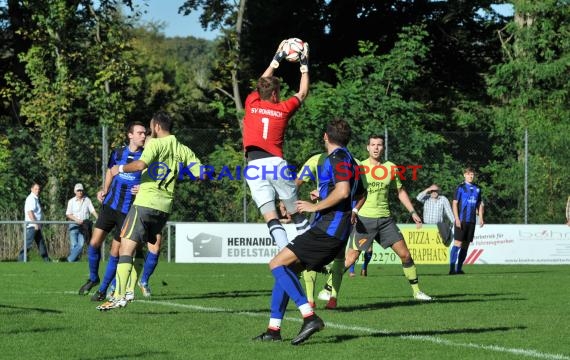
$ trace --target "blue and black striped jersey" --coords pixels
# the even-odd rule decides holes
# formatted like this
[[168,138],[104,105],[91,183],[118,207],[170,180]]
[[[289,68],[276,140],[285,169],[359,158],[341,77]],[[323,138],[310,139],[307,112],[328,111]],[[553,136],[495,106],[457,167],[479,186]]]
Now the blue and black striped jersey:
[[329,155],[325,160],[319,178],[319,193],[321,199],[325,199],[334,190],[336,183],[343,181],[349,181],[351,190],[350,196],[343,200],[333,207],[322,210],[317,212],[313,221],[310,227],[316,227],[325,232],[329,235],[343,241],[347,240],[352,228],[350,221],[352,209],[356,203],[356,196],[364,194],[364,187],[361,179],[356,179],[355,174],[357,162],[346,148],[338,148]]
[[475,184],[464,182],[457,187],[454,195],[454,199],[458,202],[457,206],[460,222],[476,223],[476,212],[481,202],[481,188]]
[[[127,214],[136,196],[131,193],[131,188],[136,185],[139,185],[141,181],[141,172],[135,172],[133,173],[119,173],[113,178],[112,182],[103,202],[103,204],[110,206],[113,209],[121,212]],[[143,150],[142,148],[135,152],[129,151],[128,145],[114,150],[109,157],[108,166],[109,169],[115,165],[125,165],[140,158]]]

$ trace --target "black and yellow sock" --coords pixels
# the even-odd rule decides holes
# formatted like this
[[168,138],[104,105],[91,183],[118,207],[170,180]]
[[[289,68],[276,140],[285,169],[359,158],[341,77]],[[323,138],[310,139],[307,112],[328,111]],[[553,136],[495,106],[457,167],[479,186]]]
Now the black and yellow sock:
[[405,276],[408,280],[412,288],[414,294],[418,293],[420,291],[418,281],[417,271],[415,265],[415,264],[412,259],[410,262],[405,263],[401,264],[403,265],[403,271]]
[[114,297],[118,299],[122,298],[125,296],[127,284],[130,276],[131,270],[133,266],[133,256],[123,256],[125,255],[119,257],[116,274],[116,286],[115,290]]
[[307,299],[309,302],[313,302],[314,304],[314,291],[316,280],[316,271],[310,271],[306,270],[302,272],[302,275],[304,280]]

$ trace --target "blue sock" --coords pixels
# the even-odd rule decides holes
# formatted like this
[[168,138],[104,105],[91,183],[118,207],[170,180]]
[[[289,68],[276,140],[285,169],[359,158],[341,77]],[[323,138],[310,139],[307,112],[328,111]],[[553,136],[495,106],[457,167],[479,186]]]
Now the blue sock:
[[159,254],[155,254],[149,251],[148,250],[144,264],[142,276],[141,275],[140,281],[141,283],[148,284],[149,277],[152,275],[157,265],[159,257]]
[[350,273],[354,273],[354,271],[355,263],[354,263],[350,266],[349,271]]
[[109,260],[106,269],[104,277],[102,282],[101,283],[99,290],[105,293],[111,281],[115,280],[116,271],[118,263],[119,257],[111,256],[109,256]]
[[278,319],[283,319],[289,301],[289,297],[277,281],[276,281],[272,290],[271,299],[271,318]]
[[364,255],[364,261],[362,266],[362,270],[367,270],[367,267],[370,262],[372,258],[372,252],[365,252]]
[[303,288],[296,274],[291,271],[288,267],[284,266],[279,266],[271,271],[278,284],[295,303],[298,307],[304,304],[308,303],[307,299],[304,293]]
[[453,245],[450,252],[450,271],[456,271],[456,265],[458,258],[460,247]]
[[99,277],[98,272],[101,255],[100,249],[97,249],[90,245],[89,245],[87,250],[88,256],[89,270],[90,272],[89,279],[94,282],[99,280]]
[[465,260],[467,256],[468,248],[461,248],[459,252],[458,260],[457,269],[458,272],[462,271],[462,267]]

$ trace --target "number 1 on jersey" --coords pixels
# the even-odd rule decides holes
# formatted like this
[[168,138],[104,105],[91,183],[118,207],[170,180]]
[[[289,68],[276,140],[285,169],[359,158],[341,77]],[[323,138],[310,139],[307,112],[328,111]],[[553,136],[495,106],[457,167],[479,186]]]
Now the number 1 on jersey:
[[266,140],[268,136],[269,118],[263,117],[261,120],[263,124],[263,131],[262,138]]

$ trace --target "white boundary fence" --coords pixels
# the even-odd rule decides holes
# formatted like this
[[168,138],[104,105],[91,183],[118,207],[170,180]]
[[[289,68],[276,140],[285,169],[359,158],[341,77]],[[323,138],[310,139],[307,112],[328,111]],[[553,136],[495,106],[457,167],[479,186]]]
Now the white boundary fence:
[[[27,249],[25,245],[26,239],[26,229],[28,224],[40,224],[44,225],[55,224],[63,225],[68,224],[73,224],[73,221],[54,221],[43,220],[39,221],[32,221],[34,222],[26,221],[0,221],[0,225],[4,224],[11,225],[22,225],[22,238],[21,249],[23,246],[24,252],[24,258],[23,262],[27,262]],[[32,246],[36,246],[33,243]],[[85,241],[88,243],[88,240]]]
[[[168,262],[187,263],[267,263],[278,251],[269,234],[266,224],[256,223],[206,223],[168,222],[166,227],[167,239],[166,249]],[[523,225],[509,225],[487,224],[483,227],[476,226],[474,241],[471,245],[466,260],[466,264],[570,264],[570,226],[549,224]],[[400,228],[416,263],[421,264],[449,264],[449,249],[444,246],[435,225],[425,225],[418,229],[413,224],[399,224]],[[399,258],[389,249],[383,249],[375,243],[372,264],[399,264]],[[0,221],[0,224],[21,225],[22,235],[20,245],[25,244],[26,226],[32,222],[20,221]],[[294,224],[284,224],[290,240],[296,236]],[[72,221],[37,221],[42,224],[72,224]]]

